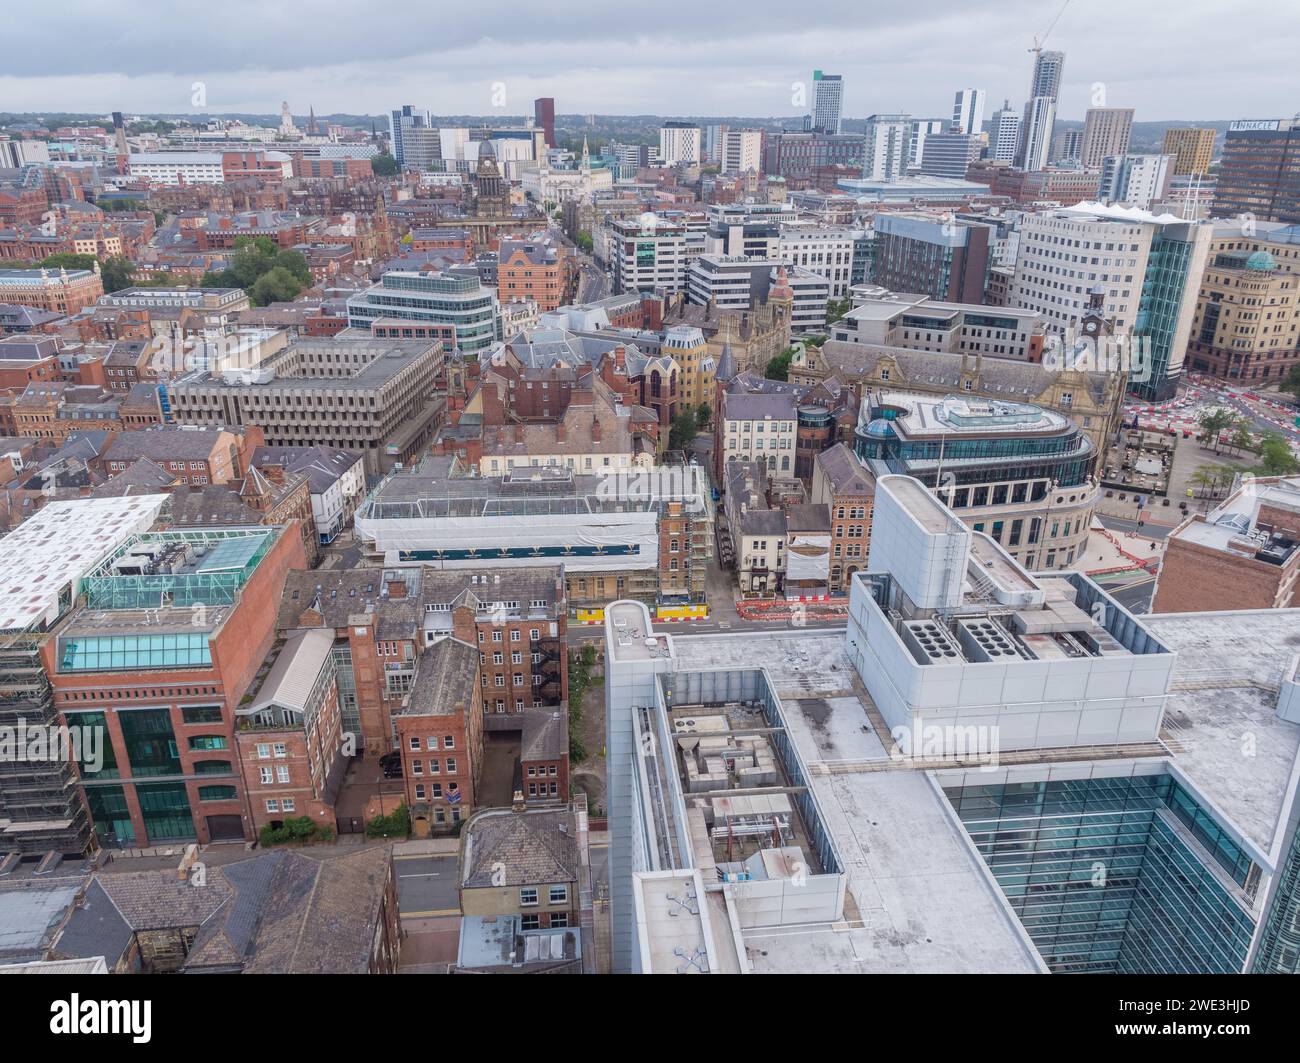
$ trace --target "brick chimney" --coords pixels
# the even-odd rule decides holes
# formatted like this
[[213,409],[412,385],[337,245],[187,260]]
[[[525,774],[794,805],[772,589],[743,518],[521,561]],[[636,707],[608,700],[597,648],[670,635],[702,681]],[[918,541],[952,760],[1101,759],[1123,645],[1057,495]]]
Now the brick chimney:
[[522,813],[526,811],[526,806],[522,790],[515,790],[513,795],[512,804],[512,811],[516,813]]
[[566,440],[566,431],[564,419],[562,418],[557,421],[555,425],[556,441],[563,444]]
[[598,417],[593,416],[592,424],[591,437],[593,442],[601,442],[601,426]]

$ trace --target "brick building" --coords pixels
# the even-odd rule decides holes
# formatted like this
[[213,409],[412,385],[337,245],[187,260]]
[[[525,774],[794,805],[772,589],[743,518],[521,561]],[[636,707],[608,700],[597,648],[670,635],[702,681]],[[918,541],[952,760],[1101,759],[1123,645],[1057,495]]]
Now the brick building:
[[1228,609],[1279,609],[1300,605],[1300,478],[1261,478],[1244,482],[1222,503],[1206,515],[1194,514],[1169,534],[1153,598],[1153,612],[1218,611]]
[[420,838],[459,823],[474,811],[482,767],[484,726],[481,688],[475,681],[475,647],[454,637],[439,640],[420,659],[413,687],[393,717],[394,736],[401,753],[406,802],[411,814],[413,833]]

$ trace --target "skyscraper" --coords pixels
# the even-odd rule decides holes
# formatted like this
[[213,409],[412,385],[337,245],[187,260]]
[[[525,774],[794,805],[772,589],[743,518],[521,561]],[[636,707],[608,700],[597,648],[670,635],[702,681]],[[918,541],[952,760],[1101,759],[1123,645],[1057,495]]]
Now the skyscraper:
[[1175,175],[1207,174],[1212,160],[1216,131],[1212,128],[1172,128],[1165,131],[1162,153],[1175,155],[1174,171]]
[[1133,108],[1119,108],[1099,107],[1086,110],[1079,158],[1082,166],[1090,169],[1099,167],[1105,157],[1126,155],[1128,151],[1134,112]]
[[1039,50],[1036,55],[1030,89],[1029,98],[1040,97],[1049,97],[1055,101],[1059,99],[1059,94],[1063,71],[1064,53],[1059,51],[1049,51]]
[[556,147],[555,128],[555,102],[553,98],[539,98],[534,101],[534,116],[536,125],[544,130],[546,147]]
[[659,161],[662,166],[673,166],[678,164],[697,165],[703,160],[701,129],[689,122],[675,121],[667,121],[660,129]]
[[1028,171],[1042,170],[1047,164],[1055,117],[1056,101],[1050,97],[1040,96],[1031,99],[1026,103],[1025,117],[1020,130],[1020,146],[1018,160],[1021,169]]
[[908,159],[908,144],[910,129],[909,116],[902,114],[877,114],[868,117],[865,134],[863,178],[880,181],[893,181],[904,175]]
[[1021,126],[1017,160],[1021,168],[1028,171],[1040,170],[1046,165],[1051,143],[1064,62],[1064,52],[1039,50],[1036,50],[1029,97],[1024,110],[1024,118]]
[[815,131],[839,135],[841,127],[843,82],[841,75],[826,74],[819,70],[814,70],[813,79],[813,100],[811,122],[811,128]]
[[390,142],[392,154],[400,167],[405,165],[405,153],[404,132],[412,128],[428,128],[431,124],[427,111],[421,112],[409,105],[403,105],[401,108],[390,113]]
[[986,92],[980,89],[965,88],[957,91],[954,98],[952,124],[954,132],[964,134],[978,134],[982,132],[983,126]]
[[998,162],[1014,163],[1017,155],[1021,115],[1009,106],[1009,101],[1004,101],[1003,107],[994,112],[990,120],[989,143],[989,158]]
[[1227,133],[1219,171],[1213,214],[1218,217],[1247,212],[1262,220],[1300,223],[1300,117],[1289,120],[1249,120],[1232,122]]

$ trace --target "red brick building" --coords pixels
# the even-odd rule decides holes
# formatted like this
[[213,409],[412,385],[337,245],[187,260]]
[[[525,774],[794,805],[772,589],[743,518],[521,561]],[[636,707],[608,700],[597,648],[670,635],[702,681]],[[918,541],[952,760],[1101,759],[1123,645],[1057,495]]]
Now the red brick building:
[[[255,831],[237,755],[237,712],[275,641],[274,615],[288,571],[305,565],[300,538],[291,528],[267,528],[241,530],[148,532],[133,536],[83,582],[86,602],[70,614],[41,649],[61,723],[106,729],[106,749],[98,770],[82,761],[79,782],[101,845],[109,847],[144,847],[170,842],[251,839]],[[138,582],[151,557],[167,556],[170,568],[147,587]]]
[[419,838],[452,826],[469,817],[475,808],[482,766],[484,721],[481,688],[475,680],[475,647],[454,637],[440,639],[421,657],[410,693],[392,719],[401,755],[406,803],[411,812],[413,833]]

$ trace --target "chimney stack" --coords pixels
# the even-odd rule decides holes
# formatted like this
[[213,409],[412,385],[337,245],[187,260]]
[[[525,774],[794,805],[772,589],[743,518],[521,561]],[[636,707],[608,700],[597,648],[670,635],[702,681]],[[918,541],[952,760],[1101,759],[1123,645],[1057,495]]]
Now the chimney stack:
[[593,442],[601,442],[601,425],[598,417],[593,416],[591,436]]
[[512,811],[516,813],[523,813],[526,808],[524,797],[522,790],[515,790],[513,795],[512,804]]

